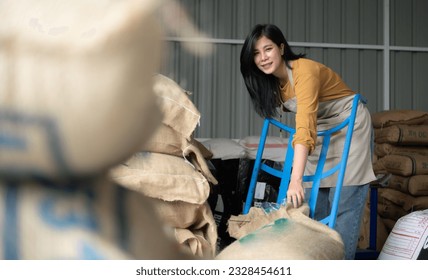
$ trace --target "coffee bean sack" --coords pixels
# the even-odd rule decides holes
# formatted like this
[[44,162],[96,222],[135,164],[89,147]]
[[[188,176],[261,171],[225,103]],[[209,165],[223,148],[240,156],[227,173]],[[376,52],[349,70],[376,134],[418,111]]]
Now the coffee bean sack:
[[212,174],[206,161],[212,157],[212,153],[204,146],[191,136],[189,140],[170,126],[163,123],[161,123],[154,133],[142,148],[142,151],[149,152],[156,154],[157,153],[179,157],[186,159],[214,185],[218,184],[217,180]]
[[104,175],[111,168],[129,158],[147,141],[160,123],[162,116],[157,97],[153,91],[153,75],[159,70],[162,48],[161,33],[153,12],[165,1],[137,0],[65,1],[43,0],[35,2],[19,0],[13,1],[0,1],[0,11],[4,11],[0,28],[0,198],[3,202],[0,208],[0,259],[194,259],[193,255],[183,249],[177,241],[171,228],[166,226],[158,216],[152,201],[143,194],[117,184]]
[[393,175],[393,173],[385,186],[389,188],[395,189],[405,193],[408,193],[414,196],[428,196],[428,175],[418,175],[410,176],[406,177],[406,176]]
[[309,210],[307,203],[299,208],[295,209],[289,206],[287,207],[283,206],[279,209],[266,214],[262,208],[250,208],[248,215],[232,216],[229,220],[229,226],[228,230],[233,237],[238,239],[230,245],[226,247],[217,255],[216,259],[224,260],[231,259],[238,259],[242,260],[253,259],[281,259],[300,260],[343,259],[344,255],[344,246],[341,237],[336,231],[321,223],[312,219],[308,216]]
[[428,146],[428,125],[393,125],[387,127],[381,128],[377,128],[374,130],[375,136],[375,142],[380,144],[383,143],[388,143],[396,145],[405,146]]
[[161,153],[139,152],[122,164],[111,169],[110,174],[112,179],[125,187],[139,192],[151,198],[160,219],[174,231],[176,240],[183,248],[200,258],[212,258],[216,255],[217,228],[210,208],[206,202],[210,193],[210,185],[208,179],[184,158],[172,155]]
[[413,125],[428,124],[428,112],[423,111],[411,110],[389,110],[373,113],[371,115],[374,128],[380,128],[389,126],[402,124]]
[[419,154],[428,155],[428,145],[420,146],[404,145],[385,143],[375,143],[375,151],[374,149],[375,156],[381,157],[392,154]]
[[38,1],[6,0],[0,2],[0,10],[4,11],[0,28],[0,134],[2,138],[0,149],[0,174],[11,176],[60,177],[86,176],[106,169],[124,160],[145,142],[159,123],[160,113],[152,87],[154,74],[160,65],[160,55],[162,47],[160,30],[154,18],[154,10],[160,2],[132,0],[118,1],[109,0],[99,1],[64,1],[44,0]]
[[[423,210],[428,208],[428,196],[413,196],[407,193],[402,192],[394,189],[388,188],[379,188],[379,194],[378,201],[384,204],[388,204],[388,202],[393,203],[397,206],[401,207],[405,211],[410,212],[418,210]],[[387,202],[383,202],[385,199]]]
[[154,209],[164,224],[170,226],[174,232],[176,241],[181,245],[184,250],[188,250],[191,254],[200,258],[211,259],[215,257],[216,253],[217,231],[217,227],[208,202],[201,204],[196,204],[180,201],[166,201],[159,199],[153,199]]
[[147,142],[142,146],[141,150],[119,165],[111,169],[110,174],[112,179],[128,188],[142,193],[150,197],[161,220],[173,230],[176,241],[186,250],[195,256],[203,258],[212,258],[216,255],[217,228],[207,200],[211,190],[210,185],[218,185],[217,179],[212,175],[206,160],[214,155],[193,137],[195,128],[199,125],[200,113],[190,99],[190,94],[178,85],[175,81],[158,73],[154,77],[153,91],[159,98],[159,106],[162,113],[161,123]]
[[194,256],[183,250],[175,240],[173,232],[169,232],[159,218],[150,200],[143,195],[113,183],[107,178],[103,176],[66,183],[40,181],[18,182],[0,182],[0,198],[2,202],[0,208],[0,259],[44,260],[65,259],[75,259],[79,260],[92,259],[190,259]]
[[163,114],[162,123],[170,127],[187,139],[190,140],[200,120],[200,113],[189,97],[190,93],[181,88],[175,81],[170,78],[160,74],[156,74],[154,77],[154,81],[153,90],[160,100],[159,105],[160,109]]
[[382,197],[377,206],[378,214],[383,218],[397,220],[401,217],[409,213],[409,211],[404,210],[401,206],[391,201],[384,197]]
[[118,183],[128,188],[142,193],[149,197],[169,201],[182,201],[197,204],[203,204],[208,198],[210,189],[208,181],[201,173],[197,171],[188,163],[183,158],[170,155],[155,153],[141,152],[135,154],[122,164],[111,169],[110,174],[111,178]]
[[[363,214],[358,242],[358,249],[368,249],[370,246],[370,216],[371,216],[369,203],[366,203]],[[376,250],[379,251],[381,250],[384,243],[388,236],[388,232],[386,227],[383,222],[383,218],[378,215],[377,213],[376,218]]]
[[374,163],[373,167],[376,174],[382,174],[389,173],[402,176],[424,175],[428,175],[428,156],[424,155],[412,154],[398,154],[396,155],[388,155],[384,157],[380,158]]

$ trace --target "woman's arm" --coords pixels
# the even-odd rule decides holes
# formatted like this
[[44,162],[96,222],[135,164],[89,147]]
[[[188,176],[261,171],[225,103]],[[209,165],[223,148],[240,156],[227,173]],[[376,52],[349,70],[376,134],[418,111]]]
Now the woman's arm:
[[287,203],[292,203],[295,208],[301,206],[304,200],[304,191],[302,183],[303,183],[303,176],[308,155],[308,148],[301,144],[296,144],[294,148],[294,152],[293,167],[289,187],[287,193]]

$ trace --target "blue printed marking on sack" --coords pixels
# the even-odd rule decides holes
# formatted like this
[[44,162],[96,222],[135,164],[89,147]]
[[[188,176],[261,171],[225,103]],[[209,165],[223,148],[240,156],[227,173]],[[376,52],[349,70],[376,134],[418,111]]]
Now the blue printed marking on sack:
[[0,148],[5,149],[24,150],[27,148],[27,144],[25,140],[21,137],[17,137],[12,135],[7,135],[4,133],[0,131]]
[[[74,187],[71,185],[59,187],[57,190],[53,189],[51,185],[45,185],[46,189],[50,189],[54,191],[42,200],[39,206],[39,212],[42,219],[46,224],[54,228],[63,230],[79,228],[86,229],[96,233],[99,229],[99,226],[94,208],[94,194],[90,188],[92,186],[85,186]],[[92,260],[100,260],[105,258],[94,246],[84,239],[82,239],[77,242],[79,242],[77,259]],[[66,211],[59,214],[58,208],[62,206],[67,202],[70,203],[70,200],[74,207],[72,207]],[[77,208],[76,206],[83,205],[78,203],[73,204],[83,199],[84,201],[84,208]]]
[[105,258],[101,253],[97,251],[97,249],[86,241],[82,240],[80,246],[80,254],[81,254],[79,259],[86,260],[104,260]]
[[17,225],[18,221],[18,209],[18,190],[17,186],[13,185],[7,185],[5,188],[5,195],[4,199],[5,211],[3,234],[3,257],[8,260],[15,260],[19,259],[19,251],[18,247],[20,234],[19,234]]
[[[42,200],[39,206],[39,212],[43,221],[54,227],[63,229],[71,227],[80,227],[95,231],[98,229],[98,225],[96,215],[93,206],[93,194],[88,190],[79,192],[76,188],[74,191],[67,191],[69,192],[62,191],[55,194],[53,193]],[[64,206],[66,201],[78,202],[78,201],[84,198],[84,208],[76,208],[82,204],[73,203],[71,208],[64,212],[56,211],[62,206]]]
[[[0,108],[0,152],[3,150],[9,152],[13,150],[18,153],[21,153],[20,157],[22,157],[22,153],[32,153],[31,149],[32,145],[33,137],[28,131],[37,131],[40,135],[44,137],[46,149],[50,154],[44,155],[51,159],[59,174],[67,175],[71,173],[64,157],[62,144],[58,130],[54,119],[44,116],[40,116],[26,115],[25,113],[13,111],[7,108]],[[30,176],[34,175],[39,176],[43,175],[41,171],[37,170],[37,166],[32,166],[30,171],[24,163],[22,167],[16,166],[8,166],[6,162],[1,162],[0,171],[2,173],[18,174],[22,173],[26,176]],[[14,128],[12,129],[5,129],[7,128]]]

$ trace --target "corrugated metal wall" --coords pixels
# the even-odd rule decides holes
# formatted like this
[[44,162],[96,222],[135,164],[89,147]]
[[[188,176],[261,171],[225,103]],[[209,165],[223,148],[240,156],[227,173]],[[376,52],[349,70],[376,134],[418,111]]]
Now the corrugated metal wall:
[[[386,109],[412,109],[428,111],[428,80],[426,76],[428,61],[428,0],[257,0],[179,0],[199,28],[212,39],[215,45],[215,52],[207,57],[198,57],[186,51],[179,42],[187,38],[166,38],[168,53],[161,72],[175,80],[184,88],[193,92],[192,99],[202,114],[200,127],[196,131],[196,137],[229,138],[242,138],[249,135],[258,135],[261,129],[262,119],[254,113],[239,70],[239,55],[244,38],[255,23],[273,23],[279,26],[296,52],[304,52],[311,58],[326,64],[342,75],[350,87],[366,96],[369,101],[368,107],[372,113]],[[292,122],[292,116],[288,116],[284,121]]]
[[391,56],[391,108],[408,109],[412,109],[428,111],[428,54],[427,50],[428,44],[428,0],[415,0],[409,1],[395,0],[391,2],[391,46],[398,46],[409,47],[406,52],[406,48],[396,48],[392,47]]

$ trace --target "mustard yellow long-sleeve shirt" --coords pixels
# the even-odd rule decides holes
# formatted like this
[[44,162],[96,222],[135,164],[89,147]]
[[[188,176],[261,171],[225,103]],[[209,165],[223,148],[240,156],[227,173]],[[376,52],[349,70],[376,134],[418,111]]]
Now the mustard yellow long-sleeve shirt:
[[309,154],[313,151],[316,142],[317,114],[319,102],[322,102],[336,99],[355,94],[344,82],[338,74],[326,66],[310,59],[300,58],[292,62],[292,68],[293,88],[288,81],[281,89],[281,96],[283,103],[295,96],[297,105],[296,118],[296,133],[293,142],[293,148],[297,143],[305,145],[309,150]]

